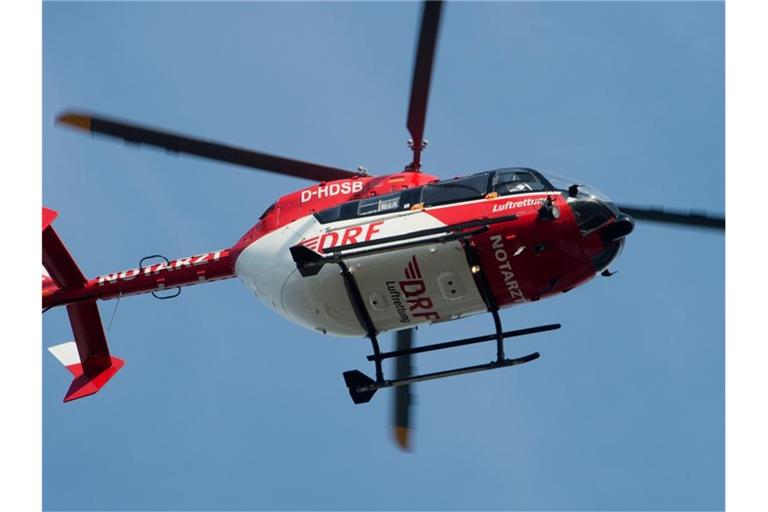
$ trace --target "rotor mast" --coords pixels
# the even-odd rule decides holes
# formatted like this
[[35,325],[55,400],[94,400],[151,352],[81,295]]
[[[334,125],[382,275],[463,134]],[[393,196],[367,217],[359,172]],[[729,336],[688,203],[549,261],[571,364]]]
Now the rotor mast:
[[408,139],[408,145],[413,153],[413,158],[412,162],[407,165],[404,170],[410,172],[421,172],[421,154],[428,144],[428,142],[425,138],[420,144],[415,143],[412,139]]

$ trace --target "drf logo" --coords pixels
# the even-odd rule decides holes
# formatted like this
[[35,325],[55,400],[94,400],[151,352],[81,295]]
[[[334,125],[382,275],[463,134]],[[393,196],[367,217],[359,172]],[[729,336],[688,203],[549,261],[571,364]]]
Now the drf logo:
[[[426,284],[421,273],[416,256],[413,256],[406,267],[404,272],[406,279],[402,280],[397,283],[399,290],[394,286],[396,282],[390,281],[386,282],[387,289],[399,316],[401,323],[409,323],[408,311],[415,319],[419,317],[425,320],[436,320],[440,319],[440,315],[434,309],[434,305],[432,300],[426,292]],[[401,295],[405,298],[406,305],[400,299]]]
[[301,192],[301,203],[304,203],[314,198],[319,199],[336,196],[336,195],[343,194],[357,193],[362,191],[363,187],[363,182],[359,180],[353,181],[345,181],[341,183],[332,183],[307,189]]
[[351,226],[341,230],[328,232],[318,236],[307,239],[301,244],[316,252],[324,252],[325,249],[371,240],[374,235],[380,231],[380,227],[385,221],[378,221],[362,226]]

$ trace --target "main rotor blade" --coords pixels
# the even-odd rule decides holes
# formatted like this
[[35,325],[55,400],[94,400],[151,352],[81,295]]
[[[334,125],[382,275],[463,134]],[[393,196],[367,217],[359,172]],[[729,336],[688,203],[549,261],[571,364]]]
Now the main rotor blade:
[[57,117],[57,122],[82,130],[123,139],[128,142],[151,145],[178,153],[184,153],[252,168],[316,181],[329,181],[357,176],[357,173],[337,168],[282,157],[186,136],[126,122],[77,112],[67,112]]
[[[410,391],[410,385],[404,385],[393,388],[394,398],[393,424],[395,439],[399,446],[403,450],[408,450],[410,441],[410,413],[412,398]],[[395,361],[395,379],[402,379],[410,377],[412,373],[411,360],[413,355],[398,356]],[[414,328],[396,331],[396,350],[406,350],[412,347]]]
[[682,226],[706,228],[718,230],[725,230],[725,218],[720,216],[713,216],[703,213],[672,211],[663,208],[655,207],[643,207],[624,205],[618,205],[618,207],[621,211],[636,220],[648,221],[660,223],[680,225]]
[[412,85],[407,124],[415,148],[420,148],[423,142],[424,128],[429,91],[436,44],[439,28],[440,15],[443,1],[425,1],[422,13],[421,28],[412,79]]

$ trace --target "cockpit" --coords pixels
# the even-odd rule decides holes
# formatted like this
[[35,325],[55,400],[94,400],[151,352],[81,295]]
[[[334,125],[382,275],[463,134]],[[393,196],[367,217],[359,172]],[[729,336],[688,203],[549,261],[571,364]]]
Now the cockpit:
[[418,187],[407,188],[397,192],[346,202],[314,214],[321,224],[412,209],[416,205],[427,207],[482,199],[492,197],[551,191],[562,195],[572,209],[583,238],[599,232],[603,249],[591,257],[595,272],[603,272],[619,254],[624,244],[624,236],[633,230],[634,222],[630,217],[623,215],[609,199],[597,189],[558,175],[545,175],[534,169],[522,167],[513,167],[492,170],[454,179],[444,180]]
[[563,192],[580,228],[582,237],[586,237],[596,233],[600,237],[602,244],[602,249],[591,257],[593,267],[597,273],[605,271],[612,262],[616,259],[623,249],[625,236],[633,230],[634,222],[629,216],[622,214],[614,203],[603,193],[595,188],[561,176],[552,174],[547,178],[556,190]]
[[323,224],[342,220],[407,210],[418,204],[427,207],[483,199],[490,193],[495,193],[499,196],[544,191],[557,190],[536,170],[524,168],[510,168],[483,172],[464,177],[441,181],[418,187],[409,188],[396,192],[348,202],[318,212],[314,215]]

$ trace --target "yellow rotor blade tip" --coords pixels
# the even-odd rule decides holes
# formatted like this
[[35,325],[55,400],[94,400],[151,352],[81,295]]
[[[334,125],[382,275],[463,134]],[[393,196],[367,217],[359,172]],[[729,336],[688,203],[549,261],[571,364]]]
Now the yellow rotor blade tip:
[[91,131],[91,118],[87,116],[80,115],[67,113],[59,116],[57,120],[60,123],[66,124],[76,128],[79,128],[87,131]]
[[400,448],[405,451],[409,451],[410,429],[403,427],[399,426],[395,426],[394,431],[395,439]]

